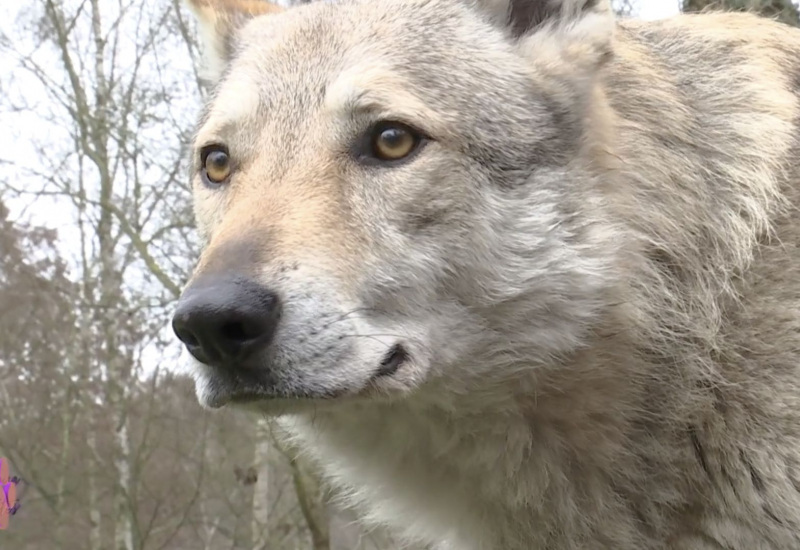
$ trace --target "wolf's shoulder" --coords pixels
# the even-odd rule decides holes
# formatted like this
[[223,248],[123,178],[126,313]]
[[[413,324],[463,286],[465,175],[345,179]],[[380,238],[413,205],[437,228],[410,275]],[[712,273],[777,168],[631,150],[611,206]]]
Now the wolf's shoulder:
[[748,13],[728,12],[715,12],[700,14],[685,14],[657,21],[644,21],[624,18],[618,22],[615,43],[616,73],[624,73],[634,67],[645,72],[661,73],[661,77],[672,81],[677,85],[706,81],[729,80],[731,76],[752,79],[763,70],[768,71],[758,75],[760,80],[775,79],[784,81],[786,87],[800,88],[800,29],[774,20]]
[[[660,169],[661,173],[675,175],[682,181],[695,178],[697,172],[723,175],[726,186],[731,179],[753,182],[759,174],[774,173],[769,179],[773,180],[795,163],[796,144],[800,138],[800,29],[752,14],[719,12],[703,14],[687,14],[659,21],[621,20],[616,28],[613,62],[609,64],[604,87],[608,99],[619,119],[618,145],[631,163]],[[689,164],[694,165],[693,174],[685,170]],[[683,165],[684,172],[674,174]],[[715,182],[706,181],[713,188]]]
[[617,21],[617,37],[628,43],[637,43],[667,52],[744,47],[768,47],[784,46],[790,50],[800,47],[800,29],[766,17],[744,12],[719,12],[683,14],[664,19],[650,21],[630,18],[622,18]]

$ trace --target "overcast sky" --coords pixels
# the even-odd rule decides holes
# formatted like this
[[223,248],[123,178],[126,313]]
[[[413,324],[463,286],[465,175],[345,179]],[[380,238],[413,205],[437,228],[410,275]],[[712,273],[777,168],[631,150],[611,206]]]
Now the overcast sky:
[[638,16],[644,19],[657,19],[671,16],[677,14],[679,11],[679,0],[638,0],[637,5],[639,11]]

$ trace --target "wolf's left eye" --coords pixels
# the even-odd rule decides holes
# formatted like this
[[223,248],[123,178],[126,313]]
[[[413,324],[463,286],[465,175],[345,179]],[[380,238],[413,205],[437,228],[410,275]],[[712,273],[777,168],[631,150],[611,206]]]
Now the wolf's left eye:
[[218,185],[223,183],[230,177],[232,170],[230,157],[226,149],[218,145],[208,148],[202,152],[201,160],[202,164],[202,174],[207,183]]
[[407,158],[417,151],[424,140],[423,136],[417,131],[404,124],[396,122],[382,122],[373,127],[368,135],[369,139],[368,149],[363,156],[372,160],[387,162],[403,160]]

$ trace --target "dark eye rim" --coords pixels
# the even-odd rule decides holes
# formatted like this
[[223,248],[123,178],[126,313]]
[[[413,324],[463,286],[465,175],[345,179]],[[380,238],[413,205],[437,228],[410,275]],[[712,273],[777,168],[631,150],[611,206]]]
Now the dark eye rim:
[[[354,157],[362,164],[372,166],[392,167],[412,161],[431,140],[425,132],[410,124],[396,120],[382,120],[371,125],[367,131],[362,134],[353,148]],[[383,159],[375,155],[373,145],[374,140],[384,131],[391,128],[399,128],[411,134],[415,141],[414,146],[410,153],[400,159]]]
[[[230,179],[234,171],[233,161],[227,147],[222,144],[211,144],[200,148],[200,163],[199,170],[204,184],[210,187],[215,188],[219,187],[227,183]],[[219,182],[211,180],[207,173],[206,162],[210,154],[216,152],[222,152],[229,158],[230,174],[226,179]]]

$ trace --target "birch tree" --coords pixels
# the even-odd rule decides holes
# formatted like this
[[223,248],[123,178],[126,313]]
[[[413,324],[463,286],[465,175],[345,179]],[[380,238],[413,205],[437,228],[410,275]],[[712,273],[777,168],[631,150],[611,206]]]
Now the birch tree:
[[[73,259],[81,284],[79,343],[86,352],[82,359],[89,372],[101,382],[95,414],[110,417],[114,443],[111,463],[115,473],[113,495],[114,549],[133,550],[141,546],[136,512],[137,484],[128,413],[129,391],[140,368],[139,357],[145,335],[159,331],[149,312],[159,312],[179,291],[181,277],[191,256],[186,189],[181,173],[180,146],[164,147],[164,142],[149,137],[173,130],[175,143],[183,137],[179,129],[187,127],[164,102],[178,91],[191,98],[192,92],[185,93],[187,78],[169,80],[168,75],[153,73],[154,63],[172,38],[169,22],[174,21],[175,5],[159,5],[155,2],[39,0],[26,14],[33,41],[3,39],[22,69],[39,84],[49,108],[36,122],[65,139],[34,142],[36,166],[17,166],[26,176],[41,183],[38,189],[7,187],[19,194],[53,198],[61,208],[70,207],[77,253]],[[101,513],[93,508],[90,512],[92,529],[91,548],[100,548],[102,538]],[[37,110],[26,95],[19,95],[13,108],[21,111]],[[90,501],[97,503],[95,472],[89,472]],[[169,247],[182,245],[182,263],[171,260]],[[97,453],[95,433],[88,436],[90,450]],[[168,213],[171,224],[162,224],[156,212]],[[147,69],[158,78],[143,79]],[[150,297],[150,303],[140,303],[143,296]],[[64,454],[69,454],[65,435]],[[86,425],[96,425],[90,417]]]

